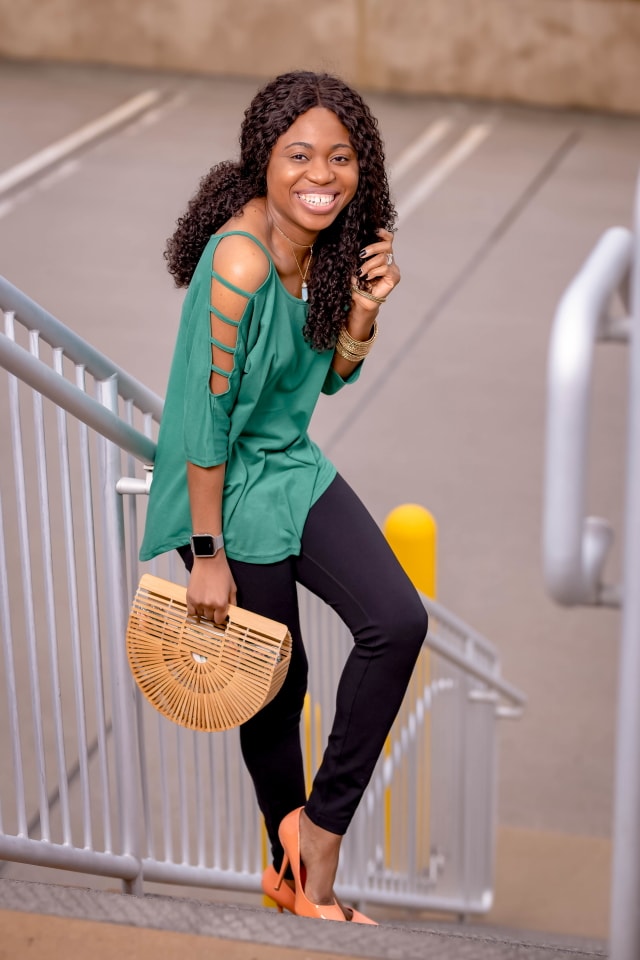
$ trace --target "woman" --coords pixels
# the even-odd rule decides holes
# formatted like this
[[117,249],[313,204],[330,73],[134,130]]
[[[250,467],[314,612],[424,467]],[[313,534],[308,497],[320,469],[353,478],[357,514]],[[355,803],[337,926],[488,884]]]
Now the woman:
[[[231,602],[288,625],[294,641],[288,677],[276,698],[240,729],[241,746],[271,841],[273,865],[264,872],[263,887],[277,902],[300,915],[373,922],[336,902],[333,889],[341,841],[369,780],[403,696],[428,626],[424,608],[372,518],[332,465],[309,438],[306,430],[320,392],[331,394],[359,377],[362,361],[376,338],[378,309],[401,279],[392,251],[394,211],[390,201],[378,125],[359,95],[339,79],[325,74],[294,72],[278,77],[257,94],[244,115],[239,163],[221,162],[206,175],[168,245],[166,258],[177,285],[188,285],[159,438],[141,560],[177,547],[191,572],[187,595],[188,613],[222,623]],[[308,675],[298,615],[296,582],[320,596],[336,610],[353,633],[354,645],[339,683],[335,718],[324,757],[307,800],[298,730]]]

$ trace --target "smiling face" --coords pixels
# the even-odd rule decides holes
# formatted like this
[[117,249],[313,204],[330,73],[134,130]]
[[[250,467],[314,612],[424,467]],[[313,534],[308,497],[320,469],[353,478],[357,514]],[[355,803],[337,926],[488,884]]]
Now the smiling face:
[[329,226],[355,195],[358,186],[359,168],[356,153],[351,143],[348,131],[332,111],[322,107],[314,107],[298,117],[285,133],[277,140],[272,150],[266,174],[267,190],[267,208],[276,223],[295,241],[311,243],[319,231]]

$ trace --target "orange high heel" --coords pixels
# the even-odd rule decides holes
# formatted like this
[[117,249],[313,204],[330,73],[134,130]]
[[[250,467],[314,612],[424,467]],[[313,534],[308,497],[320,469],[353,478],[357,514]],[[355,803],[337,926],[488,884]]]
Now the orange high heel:
[[275,888],[276,892],[280,891],[286,869],[290,862],[296,886],[295,894],[294,911],[297,916],[346,922],[343,912],[334,899],[332,904],[315,904],[306,897],[301,878],[300,836],[299,832],[300,816],[303,808],[301,807],[286,815],[279,826],[278,835],[285,852],[281,868]]
[[[269,865],[262,874],[262,889],[266,896],[274,901],[280,914],[285,909],[295,914],[295,891],[284,881],[277,889],[278,875],[273,865]],[[353,907],[345,908],[351,912],[351,917],[344,916],[347,922],[351,922],[378,926],[377,922],[368,917]]]

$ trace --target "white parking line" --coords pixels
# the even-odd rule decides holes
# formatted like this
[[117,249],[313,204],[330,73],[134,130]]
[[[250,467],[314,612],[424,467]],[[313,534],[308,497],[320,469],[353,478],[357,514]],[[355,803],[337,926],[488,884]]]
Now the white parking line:
[[442,158],[436,165],[432,167],[416,185],[396,204],[399,220],[407,217],[417,209],[429,195],[433,193],[448,176],[474,152],[487,137],[493,128],[489,123],[473,125],[451,149]]
[[58,163],[70,154],[148,109],[159,101],[161,94],[156,90],[149,90],[134,97],[95,120],[0,174],[0,196],[54,164]]
[[14,193],[4,200],[0,200],[0,220],[11,212],[18,206],[30,200],[76,173],[80,166],[80,159],[73,158],[53,167],[51,171],[46,173],[31,184]]
[[398,157],[389,167],[389,178],[396,181],[402,177],[446,136],[453,126],[453,122],[445,118],[440,118],[429,125],[418,138],[400,153]]

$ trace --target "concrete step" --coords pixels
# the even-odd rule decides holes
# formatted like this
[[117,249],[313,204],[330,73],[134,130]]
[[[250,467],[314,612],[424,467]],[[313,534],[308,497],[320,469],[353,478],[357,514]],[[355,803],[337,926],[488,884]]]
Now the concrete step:
[[382,923],[379,927],[312,921],[259,908],[153,895],[140,898],[89,889],[0,879],[0,960],[27,956],[32,960],[67,960],[76,956],[95,960],[145,960],[189,956],[189,960],[220,958],[227,960],[348,960],[352,958],[383,958],[402,960],[517,960],[577,960],[607,956],[603,945],[529,941],[481,927],[449,929],[444,925]]

